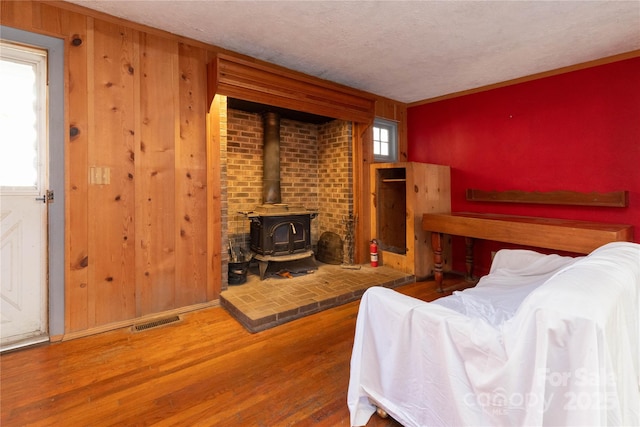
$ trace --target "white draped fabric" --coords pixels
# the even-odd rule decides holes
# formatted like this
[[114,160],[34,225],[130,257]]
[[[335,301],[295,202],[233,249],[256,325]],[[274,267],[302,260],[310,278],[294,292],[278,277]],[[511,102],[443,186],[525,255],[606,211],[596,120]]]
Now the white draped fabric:
[[640,245],[626,242],[610,243],[579,259],[519,250],[500,251],[495,258],[490,273],[474,288],[428,303],[385,288],[370,288],[361,300],[352,355],[348,399],[352,427],[364,425],[375,411],[374,402],[405,426],[527,426],[532,425],[573,426],[640,425]]

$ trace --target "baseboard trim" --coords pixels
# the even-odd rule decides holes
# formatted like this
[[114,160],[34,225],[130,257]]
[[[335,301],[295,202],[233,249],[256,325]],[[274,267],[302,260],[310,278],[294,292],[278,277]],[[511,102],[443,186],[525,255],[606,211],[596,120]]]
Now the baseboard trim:
[[207,302],[165,311],[122,321],[112,323],[80,331],[64,334],[59,341],[67,341],[88,336],[124,328],[128,328],[136,324],[149,322],[170,316],[183,314],[199,310],[220,306],[220,300],[217,299],[212,301]]

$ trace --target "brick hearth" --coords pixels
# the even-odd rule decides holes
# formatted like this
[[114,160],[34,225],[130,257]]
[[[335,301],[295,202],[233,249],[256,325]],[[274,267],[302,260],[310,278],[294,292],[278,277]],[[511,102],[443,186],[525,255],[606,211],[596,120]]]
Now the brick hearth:
[[331,265],[317,262],[318,268],[314,273],[292,278],[282,278],[270,277],[261,281],[256,271],[248,274],[246,284],[231,286],[221,293],[220,303],[246,328],[251,332],[258,332],[301,317],[358,299],[370,286],[381,286],[393,288],[406,284],[415,282],[415,277],[384,266],[375,268],[363,264],[359,270],[346,269],[338,265]]

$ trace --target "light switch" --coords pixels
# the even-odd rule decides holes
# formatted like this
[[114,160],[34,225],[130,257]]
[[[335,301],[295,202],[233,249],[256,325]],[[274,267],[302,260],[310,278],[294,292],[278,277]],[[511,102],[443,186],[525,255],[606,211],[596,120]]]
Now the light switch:
[[92,166],[89,171],[89,183],[96,185],[103,185],[110,184],[110,168],[106,167],[102,167]]

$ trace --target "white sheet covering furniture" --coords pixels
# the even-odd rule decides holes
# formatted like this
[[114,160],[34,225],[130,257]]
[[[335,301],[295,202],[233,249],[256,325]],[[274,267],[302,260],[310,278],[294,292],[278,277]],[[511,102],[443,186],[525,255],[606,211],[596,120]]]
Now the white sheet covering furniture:
[[518,250],[499,251],[495,258],[489,275],[482,278],[477,287],[429,303],[380,287],[370,288],[361,300],[352,355],[348,399],[352,426],[365,425],[375,410],[371,400],[405,426],[445,426],[480,425],[503,426],[546,425],[551,426],[640,425],[640,245],[626,242],[606,244],[585,257],[575,259]]

